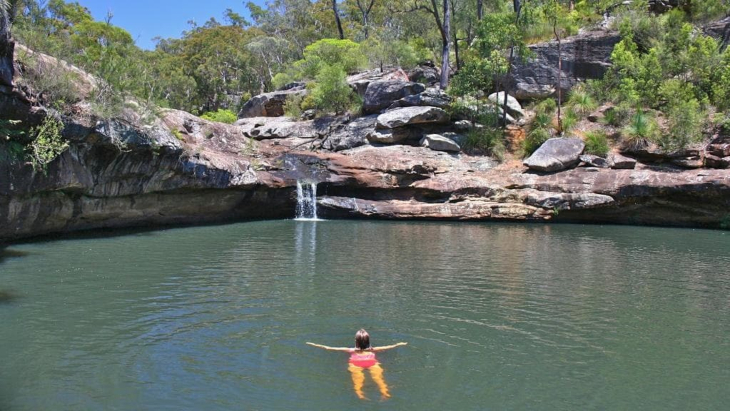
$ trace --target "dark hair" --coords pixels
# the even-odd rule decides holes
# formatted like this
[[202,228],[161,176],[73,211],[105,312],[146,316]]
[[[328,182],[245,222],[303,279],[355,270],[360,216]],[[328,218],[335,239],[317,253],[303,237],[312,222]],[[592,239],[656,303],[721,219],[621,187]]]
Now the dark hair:
[[370,349],[370,340],[369,335],[366,330],[361,329],[356,333],[355,340],[355,345],[356,349],[361,350],[366,350]]

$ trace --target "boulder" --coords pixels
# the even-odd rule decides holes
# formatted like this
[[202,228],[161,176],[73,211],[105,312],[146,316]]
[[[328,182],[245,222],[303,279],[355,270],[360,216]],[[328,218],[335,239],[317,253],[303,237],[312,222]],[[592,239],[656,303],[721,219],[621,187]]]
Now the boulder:
[[401,143],[411,141],[419,141],[423,135],[422,131],[418,129],[400,127],[402,128],[388,129],[377,129],[371,132],[367,137],[371,143],[386,144],[390,144]]
[[456,143],[450,139],[440,135],[436,134],[429,134],[424,136],[420,143],[421,147],[425,147],[435,151],[456,152],[460,152],[461,150],[460,146]]
[[333,132],[327,136],[323,142],[322,147],[327,150],[336,151],[341,151],[369,144],[368,136],[374,132],[377,119],[377,115],[372,115],[356,119],[351,122],[339,127]]
[[383,129],[389,129],[417,124],[440,124],[448,122],[449,118],[448,114],[442,109],[435,107],[427,107],[412,107],[398,108],[387,112],[378,116],[377,121],[377,127]]
[[544,172],[554,172],[564,170],[572,167],[576,165],[580,162],[580,157],[585,147],[584,142],[578,138],[552,138],[548,140],[527,159],[522,164],[533,170]]
[[385,80],[383,81],[374,81],[369,83],[364,95],[363,111],[366,113],[377,113],[390,106],[395,101],[411,95],[419,94],[425,90],[424,84],[394,80]]
[[276,91],[255,96],[245,103],[238,115],[239,118],[266,117],[278,117],[284,115],[284,107],[287,97],[294,95],[304,96],[307,92],[303,89],[290,89],[292,90]]
[[488,100],[493,102],[499,105],[502,109],[506,110],[509,115],[516,119],[523,118],[525,114],[523,109],[517,99],[510,95],[507,95],[507,104],[505,107],[504,102],[505,94],[503,91],[498,93],[494,93],[488,96]]
[[440,82],[440,71],[431,60],[420,64],[413,69],[407,72],[408,76],[411,81],[422,83],[429,85],[433,85]]
[[730,156],[722,157],[716,156],[708,153],[705,157],[705,166],[709,168],[725,169],[730,168]]
[[[621,39],[619,34],[614,31],[593,31],[566,38],[561,41],[562,78],[561,87],[566,94],[577,82],[589,79],[601,79],[611,64],[610,57],[614,47]],[[529,46],[532,56],[524,62],[516,63],[513,68],[514,80],[512,89],[516,98],[521,100],[528,99],[539,99],[549,97],[556,91],[555,87],[558,76],[558,61],[557,44],[554,40]]]
[[726,144],[712,144],[708,145],[707,150],[706,148],[707,153],[717,157],[725,157],[730,156],[730,144],[724,143]]
[[423,106],[431,106],[445,109],[449,107],[452,101],[451,97],[441,90],[437,88],[430,88],[421,93],[408,96],[394,102],[388,109],[392,109],[400,107]]
[[610,165],[606,159],[595,155],[588,154],[580,155],[580,161],[584,163],[587,166],[591,167],[604,168],[608,168]]
[[634,169],[637,163],[635,159],[631,158],[618,154],[611,154],[608,158],[608,164],[611,168],[616,169]]

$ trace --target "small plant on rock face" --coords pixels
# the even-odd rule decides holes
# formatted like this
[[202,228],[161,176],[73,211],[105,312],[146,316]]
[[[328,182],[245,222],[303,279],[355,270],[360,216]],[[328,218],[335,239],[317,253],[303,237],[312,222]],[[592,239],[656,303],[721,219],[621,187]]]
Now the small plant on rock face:
[[218,109],[217,111],[204,113],[201,118],[209,121],[218,122],[228,124],[232,124],[236,122],[238,118],[236,114],[230,110],[224,109]]
[[68,142],[63,140],[61,133],[63,131],[64,125],[62,121],[52,116],[48,116],[40,126],[32,128],[30,134],[36,136],[28,148],[28,157],[35,171],[46,171],[46,167],[64,151],[68,148]]
[[292,118],[297,119],[301,117],[303,111],[302,108],[302,103],[304,99],[304,96],[299,94],[291,94],[286,97],[284,105],[284,115]]
[[562,119],[562,130],[561,130],[563,134],[570,132],[576,126],[579,119],[577,114],[572,110],[567,110],[565,114]]

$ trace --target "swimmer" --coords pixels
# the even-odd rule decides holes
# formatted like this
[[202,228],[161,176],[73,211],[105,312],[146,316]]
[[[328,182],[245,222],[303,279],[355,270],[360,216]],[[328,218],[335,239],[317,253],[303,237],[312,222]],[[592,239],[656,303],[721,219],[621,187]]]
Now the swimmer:
[[369,370],[371,377],[378,387],[383,399],[390,398],[388,387],[383,378],[383,370],[375,356],[375,352],[383,351],[398,347],[407,345],[407,342],[400,342],[392,345],[377,347],[371,347],[369,335],[364,329],[360,329],[356,334],[355,339],[355,348],[339,347],[333,347],[307,342],[308,345],[331,351],[341,351],[350,353],[349,364],[348,370],[350,371],[356,395],[361,399],[365,399],[365,395],[362,391],[365,379],[364,370]]

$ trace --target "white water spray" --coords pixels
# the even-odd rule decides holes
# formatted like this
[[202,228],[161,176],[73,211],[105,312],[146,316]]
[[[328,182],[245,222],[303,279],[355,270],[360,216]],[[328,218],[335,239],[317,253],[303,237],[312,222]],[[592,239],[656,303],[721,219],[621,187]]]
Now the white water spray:
[[316,207],[317,205],[317,183],[303,183],[297,180],[297,196],[296,219],[299,220],[318,220]]

